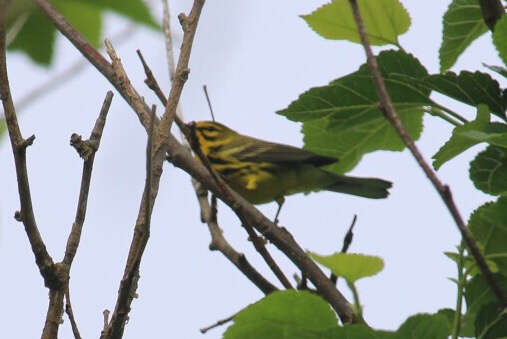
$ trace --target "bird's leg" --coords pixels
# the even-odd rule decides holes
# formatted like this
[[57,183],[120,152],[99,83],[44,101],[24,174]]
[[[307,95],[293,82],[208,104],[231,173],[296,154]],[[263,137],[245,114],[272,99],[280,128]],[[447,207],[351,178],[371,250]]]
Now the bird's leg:
[[282,207],[285,201],[285,199],[282,195],[282,197],[278,198],[275,200],[278,205],[278,208],[274,219],[273,222],[276,225],[278,225],[278,217],[280,213]]

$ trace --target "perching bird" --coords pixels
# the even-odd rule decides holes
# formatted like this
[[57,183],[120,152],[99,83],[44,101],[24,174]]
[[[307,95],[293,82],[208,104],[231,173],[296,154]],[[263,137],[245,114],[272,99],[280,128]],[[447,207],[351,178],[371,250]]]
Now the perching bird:
[[322,167],[338,162],[336,158],[320,155],[292,146],[269,142],[240,134],[220,123],[208,121],[200,121],[195,123],[195,132],[200,149],[207,158],[213,169],[220,174],[228,185],[252,204],[260,204],[277,201],[281,207],[285,196],[297,193],[325,190],[349,194],[373,199],[386,198],[389,194],[388,189],[393,185],[390,181],[374,178],[362,178],[339,175],[327,171]]

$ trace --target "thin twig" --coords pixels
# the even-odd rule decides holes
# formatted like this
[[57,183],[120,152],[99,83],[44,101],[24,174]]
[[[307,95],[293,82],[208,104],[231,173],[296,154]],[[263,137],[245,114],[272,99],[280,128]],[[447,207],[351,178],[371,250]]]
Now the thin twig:
[[[163,23],[162,23],[165,41],[167,61],[168,61],[168,69],[171,82],[174,80],[176,71],[175,66],[173,42],[172,35],[170,15],[169,2],[168,0],[161,0],[163,5]],[[181,108],[181,103],[178,102],[176,109],[176,116],[179,120],[183,120],[183,114]]]
[[214,113],[210,99],[207,88],[207,85],[203,85],[203,90],[205,94],[205,95],[208,105],[211,114],[212,120],[213,121],[215,121],[215,118]]
[[485,277],[503,307],[507,307],[507,300],[502,289],[499,286],[484,258],[480,252],[472,235],[465,224],[457,207],[453,199],[451,191],[448,185],[444,185],[422,155],[407,131],[393,107],[391,100],[379,71],[376,59],[371,49],[360,13],[358,5],[356,0],[349,0],[358,29],[361,40],[367,56],[367,62],[372,73],[374,82],[379,99],[379,104],[380,108],[386,117],[396,130],[399,135],[439,194],[452,216],[466,244],[476,261],[482,273]]
[[200,331],[203,335],[204,334],[210,330],[227,323],[233,320],[237,313],[234,314],[226,318],[219,320],[215,323],[211,325],[200,329]]
[[[342,246],[341,253],[346,253],[353,240],[353,229],[356,223],[357,219],[357,215],[354,215],[353,219],[345,236],[343,240],[343,244]],[[337,276],[333,273],[331,273],[330,278],[330,279],[335,285],[337,282]]]
[[77,326],[73,312],[70,298],[70,294],[68,285],[66,286],[65,295],[65,302],[66,300],[65,307],[65,311],[70,320],[71,326],[74,336],[75,339],[81,339],[81,336]]
[[[75,338],[81,338],[74,318],[71,306],[69,287],[69,273],[79,245],[82,229],[86,215],[88,196],[90,186],[95,154],[99,146],[106,120],[107,115],[113,96],[113,92],[109,91],[107,93],[97,120],[88,140],[82,141],[80,136],[73,134],[71,138],[71,145],[75,147],[79,154],[84,160],[80,192],[75,220],[68,238],[64,258],[61,264],[65,268],[66,280],[65,291],[57,290],[55,294],[63,304],[63,294],[65,293],[66,304],[65,311],[69,317]],[[52,307],[60,307],[58,304]]]
[[125,326],[131,307],[132,300],[137,297],[136,293],[139,277],[139,270],[141,259],[147,244],[150,234],[151,219],[153,204],[156,194],[160,180],[163,159],[155,159],[153,155],[153,140],[159,135],[154,135],[155,131],[154,127],[156,119],[155,110],[155,106],[153,106],[151,115],[146,152],[146,178],[144,190],[139,213],[134,230],[134,234],[120,287],[115,308],[110,321],[107,327],[101,334],[101,338],[122,338]]
[[211,251],[218,250],[233,264],[256,286],[266,295],[278,289],[271,283],[251,265],[243,253],[237,252],[226,240],[217,222],[216,213],[216,197],[212,195],[212,202],[211,207],[207,198],[207,192],[198,181],[192,180],[192,183],[194,187],[201,210],[202,216],[202,221],[208,225],[209,232],[211,236],[211,242],[209,246]]
[[265,240],[261,237],[259,237],[253,228],[248,224],[243,224],[243,226],[249,235],[249,239],[253,244],[258,253],[260,254],[271,270],[286,289],[292,289],[293,287],[279,266],[275,261],[267,249],[265,245]]
[[113,97],[113,93],[108,91],[105,98],[98,118],[88,140],[82,142],[80,136],[73,134],[71,138],[71,144],[75,147],[79,154],[84,160],[79,198],[75,219],[70,233],[67,242],[63,263],[69,267],[69,272],[79,244],[82,229],[86,214],[88,197],[95,155],[100,143],[107,116]]
[[46,286],[50,288],[60,286],[62,282],[56,269],[53,261],[46,248],[38,229],[33,210],[28,176],[26,162],[26,148],[32,144],[35,138],[34,134],[27,139],[23,139],[18,123],[15,108],[12,100],[7,70],[6,57],[6,28],[7,6],[8,1],[4,0],[0,0],[0,96],[3,105],[6,123],[10,139],[15,162],[19,196],[21,208],[19,212],[16,212],[16,220],[22,221],[33,252],[35,257],[36,263],[43,278]]

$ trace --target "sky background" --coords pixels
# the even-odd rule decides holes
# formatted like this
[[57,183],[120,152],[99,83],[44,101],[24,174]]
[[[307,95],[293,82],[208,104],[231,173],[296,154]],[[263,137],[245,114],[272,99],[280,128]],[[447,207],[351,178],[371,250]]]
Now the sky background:
[[[300,125],[273,113],[286,107],[304,91],[355,71],[366,60],[361,46],[347,42],[326,40],[315,34],[298,15],[309,13],[326,1],[247,1],[224,0],[207,2],[202,13],[190,62],[191,72],[180,101],[186,121],[211,119],[201,86],[207,84],[217,120],[245,134],[302,147]],[[351,173],[358,176],[374,176],[394,182],[389,199],[373,200],[326,192],[288,197],[279,222],[289,229],[302,247],[323,254],[338,251],[354,214],[358,215],[354,239],[349,252],[377,255],[385,260],[385,268],[379,275],[357,282],[365,318],[375,328],[395,329],[410,315],[455,306],[456,288],[447,278],[456,276],[456,266],[442,254],[453,250],[459,239],[457,228],[441,200],[409,153],[405,152],[377,152],[366,156]],[[157,337],[194,338],[203,336],[197,330],[231,315],[263,297],[262,293],[219,253],[208,251],[210,237],[206,226],[200,222],[198,205],[187,174],[166,163],[153,213],[151,235],[141,266],[138,298],[133,303],[124,338]],[[103,309],[113,310],[131,239],[144,184],[146,135],[136,116],[119,95],[115,93],[94,168],[86,218],[80,246],[71,272],[71,299],[82,337],[98,337],[102,328]],[[35,214],[41,234],[54,261],[61,260],[70,228],[74,218],[83,163],[68,143],[72,132],[88,137],[110,84],[91,66],[86,71],[21,111],[19,121],[23,136],[36,135],[35,144],[28,149],[28,167]],[[12,150],[7,138],[0,140],[0,255],[2,303],[0,315],[4,337],[39,338],[44,323],[48,297],[22,225],[12,218],[19,205]],[[441,43],[442,17],[450,1],[428,1],[404,0],[404,4],[412,19],[410,31],[400,37],[401,46],[418,57],[431,74],[438,72],[438,49]],[[150,104],[160,104],[143,82],[145,76],[134,50],[141,50],[166,93],[170,90],[163,35],[140,26],[128,42],[116,48],[134,85]],[[15,104],[32,89],[74,63],[80,56],[66,39],[58,37],[56,58],[50,70],[35,66],[22,54],[8,54],[8,67]],[[446,164],[437,173],[451,187],[457,204],[465,220],[476,207],[494,198],[477,191],[468,179],[468,163],[484,146],[478,145]],[[248,241],[246,233],[228,207],[219,203],[218,219],[227,240],[273,283],[279,284]],[[480,63],[500,64],[489,33],[474,42],[451,70],[486,70]],[[449,137],[453,126],[426,115],[424,131],[418,145],[428,160]],[[191,0],[171,4],[175,45],[180,46],[182,35],[175,15],[189,11]],[[105,31],[109,38],[129,24],[115,15],[107,15]],[[288,277],[299,272],[272,244],[269,249]],[[434,96],[441,102],[473,120],[474,109]],[[72,338],[69,320],[65,315],[59,337]],[[275,203],[258,207],[269,217],[275,216]],[[153,15],[159,19],[162,10],[159,1],[152,1]],[[202,337],[219,339],[226,325]],[[340,284],[339,288],[350,298],[347,288]]]

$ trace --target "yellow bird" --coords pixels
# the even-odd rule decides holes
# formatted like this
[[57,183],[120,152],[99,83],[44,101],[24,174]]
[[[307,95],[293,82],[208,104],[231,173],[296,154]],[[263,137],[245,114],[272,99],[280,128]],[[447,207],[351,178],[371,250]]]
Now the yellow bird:
[[338,162],[336,158],[320,155],[292,146],[269,142],[240,134],[220,123],[208,121],[200,121],[195,123],[195,132],[200,149],[209,161],[213,169],[220,174],[228,185],[252,204],[260,204],[277,201],[281,207],[285,196],[297,193],[324,190],[343,193],[374,199],[385,198],[389,195],[388,189],[393,185],[390,181],[374,178],[362,178],[339,175],[327,171],[322,167]]

